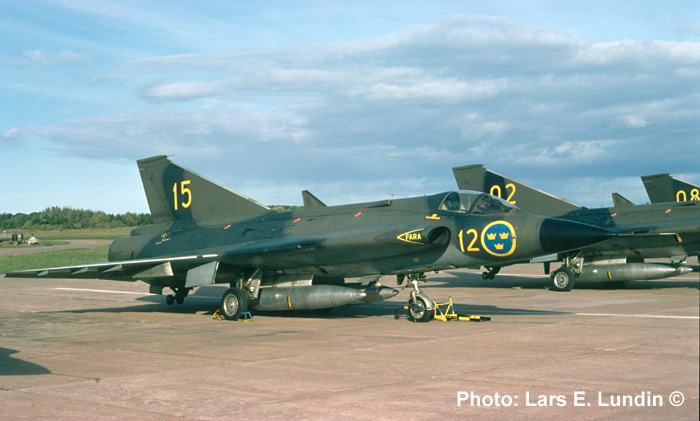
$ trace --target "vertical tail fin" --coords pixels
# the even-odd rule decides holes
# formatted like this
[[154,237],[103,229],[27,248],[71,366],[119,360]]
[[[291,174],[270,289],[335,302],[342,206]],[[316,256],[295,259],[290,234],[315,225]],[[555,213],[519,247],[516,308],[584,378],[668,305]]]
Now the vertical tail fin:
[[177,221],[203,221],[227,219],[235,219],[270,212],[269,208],[253,200],[238,194],[214,182],[171,162],[166,156],[161,155],[137,161],[150,210],[155,224]]
[[307,190],[303,190],[302,193],[304,208],[320,208],[327,207],[327,205],[310,192]]
[[624,206],[633,206],[634,204],[633,202],[616,192],[615,191],[612,195],[613,204],[615,207]]
[[453,168],[453,172],[459,188],[463,190],[473,190],[488,193],[502,198],[515,205],[526,212],[537,215],[550,216],[559,216],[574,211],[582,209],[582,207],[563,199],[531,187],[488,170],[481,164]]
[[651,203],[678,202],[696,200],[700,200],[700,187],[672,177],[668,174],[658,174],[654,175],[649,175],[641,177],[646,190],[650,199]]

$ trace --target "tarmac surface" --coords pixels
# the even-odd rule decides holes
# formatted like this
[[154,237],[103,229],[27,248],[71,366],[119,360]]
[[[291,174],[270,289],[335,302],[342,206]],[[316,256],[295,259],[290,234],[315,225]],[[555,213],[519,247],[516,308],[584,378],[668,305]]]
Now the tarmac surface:
[[[438,303],[452,297],[458,313],[491,316],[492,321],[413,323],[393,315],[408,297],[408,289],[389,301],[372,305],[338,308],[329,313],[301,312],[258,313],[250,323],[213,320],[224,286],[201,287],[181,305],[167,306],[162,297],[148,295],[147,284],[105,281],[0,279],[0,418],[5,419],[274,419],[452,419],[459,418],[699,419],[699,273],[664,280],[631,282],[625,289],[610,289],[599,283],[580,284],[568,294],[548,290],[548,279],[537,264],[507,267],[492,281],[483,281],[478,271],[447,271],[432,275],[422,289]],[[382,278],[386,285],[395,286],[392,277]]]

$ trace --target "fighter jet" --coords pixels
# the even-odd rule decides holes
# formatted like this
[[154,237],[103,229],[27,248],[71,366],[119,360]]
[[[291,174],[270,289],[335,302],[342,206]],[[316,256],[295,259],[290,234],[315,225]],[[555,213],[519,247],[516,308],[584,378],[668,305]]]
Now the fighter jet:
[[[225,318],[235,320],[246,310],[322,309],[345,305],[377,302],[394,296],[399,292],[378,282],[383,275],[394,275],[413,287],[409,301],[409,317],[415,321],[428,321],[434,304],[417,286],[426,280],[425,272],[474,266],[507,264],[529,260],[533,257],[576,249],[608,239],[612,234],[607,230],[579,223],[529,215],[503,200],[487,194],[472,192],[447,192],[420,197],[336,206],[318,206],[300,210],[275,212],[255,201],[232,191],[172,162],[164,155],[137,161],[154,224],[133,229],[130,236],[117,239],[110,246],[107,263],[28,270],[8,273],[9,277],[94,278],[127,281],[142,280],[150,285],[150,293],[159,294],[167,287],[175,293],[166,297],[167,304],[181,303],[194,287],[212,284],[229,284],[230,288],[222,296],[220,310]],[[345,283],[345,278],[361,278],[356,284]]]
[[[460,189],[469,189],[486,192],[502,198],[529,213],[585,223],[617,232],[617,236],[604,242],[546,259],[541,259],[545,264],[545,273],[549,273],[549,261],[563,261],[563,266],[550,274],[552,282],[552,289],[559,291],[569,291],[577,280],[601,281],[616,284],[632,280],[645,280],[667,278],[689,272],[693,269],[685,265],[685,259],[690,255],[700,255],[700,202],[671,203],[634,206],[630,201],[616,200],[621,205],[610,208],[588,209],[531,187],[486,169],[482,164],[453,168],[453,172]],[[500,268],[495,265],[481,275],[486,279],[493,278]],[[645,263],[645,258],[669,258],[671,263]]]
[[672,177],[668,173],[661,174],[642,176],[642,180],[652,204],[653,203],[675,202],[696,201],[700,201],[700,187]]

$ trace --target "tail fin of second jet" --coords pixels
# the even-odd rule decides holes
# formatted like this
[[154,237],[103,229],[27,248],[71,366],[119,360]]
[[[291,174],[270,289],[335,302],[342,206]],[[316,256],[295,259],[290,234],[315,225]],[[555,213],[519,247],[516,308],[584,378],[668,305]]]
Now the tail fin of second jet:
[[482,164],[452,168],[459,189],[480,191],[500,197],[529,213],[546,216],[558,216],[582,209],[582,207],[566,200],[552,195],[486,169]]
[[622,206],[633,206],[634,204],[633,202],[616,192],[615,191],[612,195],[613,204],[615,207]]
[[700,187],[672,177],[668,173],[664,174],[649,175],[641,177],[651,202],[653,203],[674,202],[680,202],[696,200],[700,200]]
[[302,193],[304,208],[320,208],[327,207],[327,205],[310,192],[307,190],[303,190]]
[[150,210],[155,224],[177,221],[198,221],[231,220],[256,215],[271,211],[267,207],[253,200],[243,196],[180,166],[170,161],[167,156],[157,156],[137,161]]

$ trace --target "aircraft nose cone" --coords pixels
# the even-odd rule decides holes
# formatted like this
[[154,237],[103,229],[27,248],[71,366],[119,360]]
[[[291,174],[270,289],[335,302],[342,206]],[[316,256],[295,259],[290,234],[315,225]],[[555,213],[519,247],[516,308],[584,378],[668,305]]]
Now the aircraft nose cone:
[[613,233],[607,230],[586,224],[553,218],[546,218],[543,222],[540,229],[540,241],[541,247],[545,253],[549,254],[577,249],[584,247],[603,241],[612,237]]

